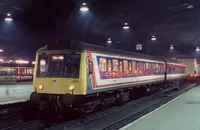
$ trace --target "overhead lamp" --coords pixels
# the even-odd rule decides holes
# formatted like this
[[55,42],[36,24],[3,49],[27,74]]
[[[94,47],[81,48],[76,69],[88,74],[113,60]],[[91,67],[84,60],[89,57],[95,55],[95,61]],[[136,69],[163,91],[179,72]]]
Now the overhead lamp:
[[194,5],[190,4],[192,5],[188,5],[187,4],[186,9],[193,9],[194,7]]
[[85,12],[89,11],[89,9],[86,4],[87,3],[82,3],[80,10],[80,11]]
[[199,52],[200,50],[199,46],[198,48],[197,46],[196,51]]
[[112,39],[108,38],[107,43],[109,43],[109,44],[113,42],[110,40]]
[[153,41],[157,40],[155,39],[157,38],[153,35],[151,39]]
[[173,45],[170,45],[170,49],[173,50],[174,49]]
[[3,52],[3,49],[0,49],[0,52]]
[[10,13],[9,12],[5,18],[5,21],[12,21],[13,20]]
[[11,21],[14,20],[10,17],[7,17],[6,16],[5,21]]
[[125,23],[123,27],[123,29],[129,29],[128,23]]

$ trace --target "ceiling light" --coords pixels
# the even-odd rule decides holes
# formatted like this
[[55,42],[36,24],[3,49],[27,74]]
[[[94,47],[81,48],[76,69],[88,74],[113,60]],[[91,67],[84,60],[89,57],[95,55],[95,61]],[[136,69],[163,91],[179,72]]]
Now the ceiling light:
[[173,45],[171,45],[170,48],[171,50],[174,49]]
[[110,38],[108,38],[107,43],[112,43],[112,42]]
[[87,12],[89,9],[86,4],[87,3],[83,3],[80,9],[80,11],[85,12]]
[[13,20],[10,13],[7,13],[7,16],[5,17],[5,21],[12,21]]
[[196,51],[199,52],[200,50],[199,46],[198,48],[197,46]]
[[124,23],[123,29],[129,29],[130,27],[129,28],[128,23]]
[[156,40],[156,37],[154,36],[152,36],[151,40],[154,41]]
[[6,16],[5,21],[11,21],[14,20],[10,17],[7,17]]
[[186,8],[189,9],[193,9],[194,7],[194,5],[187,5]]

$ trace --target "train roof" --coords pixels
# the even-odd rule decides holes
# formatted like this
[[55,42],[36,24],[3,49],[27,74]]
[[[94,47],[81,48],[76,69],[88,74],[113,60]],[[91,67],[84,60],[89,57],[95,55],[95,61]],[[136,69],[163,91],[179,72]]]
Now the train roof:
[[[47,45],[41,48],[36,52],[39,52],[49,50],[67,50],[84,51],[82,50],[90,51],[101,52],[110,54],[114,54],[128,56],[133,56],[137,58],[146,59],[154,60],[163,62],[163,58],[159,57],[157,57],[141,54],[132,52],[124,51],[123,50],[107,48],[102,46],[96,45],[91,44],[78,41],[70,40],[50,40],[52,41],[47,41]],[[173,63],[180,63],[178,62],[164,59],[167,61]]]
[[184,63],[174,60],[170,60],[166,58],[162,58],[168,63],[173,63],[180,64],[184,64]]

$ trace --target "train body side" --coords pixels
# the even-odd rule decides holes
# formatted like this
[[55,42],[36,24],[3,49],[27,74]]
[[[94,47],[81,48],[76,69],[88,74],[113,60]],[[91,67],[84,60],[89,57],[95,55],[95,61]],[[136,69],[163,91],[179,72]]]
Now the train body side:
[[39,104],[44,101],[49,103],[54,102],[59,105],[61,101],[61,103],[68,107],[75,103],[76,105],[81,103],[83,100],[86,102],[91,99],[100,95],[106,96],[110,96],[113,98],[118,97],[123,91],[127,96],[130,91],[134,90],[134,88],[139,87],[145,90],[149,87],[159,88],[159,86],[165,84],[166,80],[175,80],[179,79],[183,77],[185,73],[184,69],[184,65],[170,61],[166,61],[161,58],[154,57],[131,53],[127,53],[118,51],[109,52],[106,47],[102,51],[98,48],[95,50],[91,49],[85,50],[44,50],[38,50],[36,57],[36,61],[34,73],[34,78],[33,85],[35,92],[31,93],[30,99],[37,104]]
[[198,73],[198,67],[197,62],[195,58],[190,58],[192,59],[176,59],[179,61],[185,64],[186,66],[186,70],[185,71],[186,75],[191,77],[192,76],[199,76]]
[[171,80],[182,79],[186,77],[185,71],[186,67],[184,64],[171,63],[167,62],[166,76],[166,80],[170,81]]
[[[106,54],[94,52],[87,52],[87,58],[92,59],[93,63],[93,70],[94,70],[92,74],[88,74],[87,77],[90,80],[87,80],[87,94],[88,94],[113,90],[121,89],[130,87],[139,86],[162,82],[164,82],[165,78],[165,67],[164,69],[165,63],[161,59],[157,60],[145,59],[141,59],[133,56],[133,57],[122,56],[116,55]],[[118,71],[114,72],[113,70],[114,62],[118,64]],[[119,72],[120,66],[121,63],[123,69]],[[125,63],[127,67],[126,72],[125,69]],[[102,68],[102,65],[104,65],[104,68]],[[158,70],[155,70],[157,66]],[[87,66],[89,66],[88,63],[87,61]],[[107,62],[105,63],[100,63],[102,62]],[[150,68],[154,68],[155,69],[150,69]],[[135,67],[133,65],[134,63]],[[103,71],[101,70],[104,69]]]

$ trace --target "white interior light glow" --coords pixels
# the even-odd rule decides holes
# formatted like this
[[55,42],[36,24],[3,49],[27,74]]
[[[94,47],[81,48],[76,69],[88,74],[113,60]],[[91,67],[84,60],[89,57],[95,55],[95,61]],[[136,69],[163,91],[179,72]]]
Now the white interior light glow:
[[55,60],[63,60],[65,58],[62,56],[53,56],[52,59]]
[[154,37],[152,37],[151,40],[154,41],[157,39]]
[[28,64],[29,62],[30,61],[22,60],[16,60],[15,62],[18,64]]
[[109,37],[107,43],[112,43],[111,39]]
[[6,16],[5,21],[11,21],[14,20],[10,17],[7,17]]
[[124,26],[123,29],[129,29],[129,26]]
[[199,52],[200,50],[199,46],[198,48],[197,46],[196,51]]
[[173,45],[171,45],[170,48],[171,50],[174,49]]
[[123,29],[129,29],[130,27],[129,28],[128,23],[124,23]]
[[83,12],[85,12],[89,10],[89,8],[87,7],[82,7],[79,9]]
[[40,65],[45,65],[46,63],[46,61],[44,60],[40,60]]

